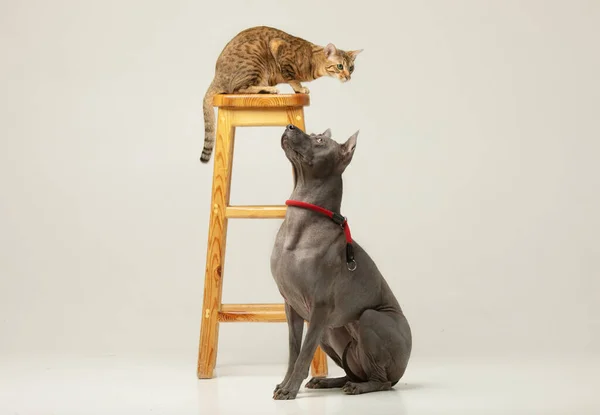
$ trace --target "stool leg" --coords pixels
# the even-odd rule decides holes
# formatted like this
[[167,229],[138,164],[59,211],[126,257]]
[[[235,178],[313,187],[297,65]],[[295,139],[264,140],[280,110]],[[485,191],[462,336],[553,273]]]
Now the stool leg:
[[289,123],[299,127],[302,131],[306,132],[305,129],[304,111],[303,107],[294,107],[287,110],[287,115]]
[[199,352],[197,372],[198,378],[203,379],[212,378],[217,356],[218,344],[218,332],[219,328],[218,315],[221,306],[222,290],[222,282],[225,259],[227,227],[227,219],[224,214],[229,202],[235,129],[231,123],[231,112],[227,109],[223,108],[218,111],[217,135],[215,148],[212,193],[206,266]]
[[311,373],[312,377],[326,377],[328,373],[328,368],[327,357],[326,353],[322,350],[320,346],[317,346],[313,359],[311,363]]
[[[328,369],[327,356],[319,345],[317,348],[311,364],[311,372],[313,377],[325,377],[328,373]],[[304,111],[303,107],[298,107],[296,108],[291,108],[287,110],[289,122],[299,128],[306,133]],[[295,185],[295,172],[292,168],[292,172]]]
[[328,373],[328,369],[327,356],[319,345],[316,350],[315,354],[311,363],[311,373],[313,377],[326,377]]
[[[299,128],[303,131],[306,132],[305,128],[304,111],[303,107],[296,107],[287,109],[287,115],[289,123],[294,125]],[[295,187],[296,184],[296,173],[294,167],[292,167],[292,178]]]

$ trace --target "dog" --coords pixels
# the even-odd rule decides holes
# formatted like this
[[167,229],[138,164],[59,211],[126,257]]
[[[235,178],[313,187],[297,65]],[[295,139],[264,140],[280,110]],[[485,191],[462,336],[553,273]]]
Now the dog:
[[[270,261],[272,275],[283,298],[289,331],[289,361],[284,379],[274,390],[273,398],[277,400],[295,399],[302,383],[307,377],[313,355],[319,345],[336,364],[344,369],[346,376],[339,378],[312,378],[305,386],[312,389],[341,388],[344,393],[353,395],[392,389],[405,373],[412,349],[412,333],[408,322],[396,298],[374,262],[360,245],[351,239],[348,223],[340,213],[343,189],[342,174],[352,160],[356,147],[358,131],[342,145],[333,140],[329,129],[321,134],[307,134],[293,125],[287,125],[281,139],[281,145],[295,172],[295,183],[284,220],[277,234]],[[310,322],[303,345],[302,340],[305,320]]]

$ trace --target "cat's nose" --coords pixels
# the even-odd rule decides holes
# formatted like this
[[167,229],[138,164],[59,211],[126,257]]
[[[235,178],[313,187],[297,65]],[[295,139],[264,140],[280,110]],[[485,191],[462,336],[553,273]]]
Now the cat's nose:
[[297,129],[296,128],[294,125],[290,124],[288,125],[287,125],[286,129],[291,130]]

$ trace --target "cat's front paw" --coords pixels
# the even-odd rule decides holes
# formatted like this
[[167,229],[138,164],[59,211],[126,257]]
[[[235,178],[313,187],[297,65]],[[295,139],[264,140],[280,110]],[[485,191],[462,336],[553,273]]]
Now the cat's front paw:
[[309,89],[305,87],[302,87],[300,88],[295,91],[296,93],[305,94],[309,94],[310,92],[310,90]]
[[259,93],[264,94],[279,94],[280,92],[278,88],[268,86],[270,87],[261,87]]

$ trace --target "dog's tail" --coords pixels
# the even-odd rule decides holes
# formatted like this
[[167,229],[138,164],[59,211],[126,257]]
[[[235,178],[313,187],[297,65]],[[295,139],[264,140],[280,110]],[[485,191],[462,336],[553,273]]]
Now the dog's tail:
[[351,347],[352,341],[350,341],[345,348],[342,357],[342,365],[345,372],[349,379],[353,382],[362,382],[363,380],[361,379],[351,371],[348,365],[347,360],[347,355],[350,345]]

